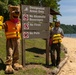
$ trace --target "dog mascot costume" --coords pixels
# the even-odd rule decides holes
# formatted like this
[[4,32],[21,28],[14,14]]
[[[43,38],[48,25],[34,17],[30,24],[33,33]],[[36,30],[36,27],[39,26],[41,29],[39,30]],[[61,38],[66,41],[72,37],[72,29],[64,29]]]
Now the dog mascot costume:
[[5,29],[6,43],[6,54],[7,52],[6,64],[5,62],[6,66],[5,73],[14,73],[14,70],[22,69],[22,65],[19,64],[19,50],[18,50],[20,43],[20,38],[21,24],[19,19],[20,15],[20,7],[18,6],[14,6],[10,5],[8,6],[10,19],[7,21],[5,21],[5,23],[3,27]]

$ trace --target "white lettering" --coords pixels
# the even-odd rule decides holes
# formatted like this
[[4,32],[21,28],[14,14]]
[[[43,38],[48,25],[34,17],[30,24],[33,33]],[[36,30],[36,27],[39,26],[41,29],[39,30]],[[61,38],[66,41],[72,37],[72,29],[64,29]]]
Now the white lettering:
[[34,32],[35,35],[36,33],[36,35],[41,33],[39,32]]
[[32,18],[34,16],[32,15],[28,15]]
[[38,10],[38,13],[40,13],[44,14],[44,11]]
[[47,18],[43,15],[39,16],[40,15],[34,15],[34,18]]
[[38,13],[37,12],[36,10],[30,10],[30,12]]
[[28,20],[33,21],[43,21],[43,19],[33,19],[31,18]]
[[29,34],[33,34],[33,32],[29,32]]
[[30,22],[30,26],[33,26],[32,22],[31,24]]
[[30,6],[30,9],[41,10],[45,10],[45,8],[43,7],[38,7]]
[[35,23],[34,26],[41,26],[41,24],[39,24]]

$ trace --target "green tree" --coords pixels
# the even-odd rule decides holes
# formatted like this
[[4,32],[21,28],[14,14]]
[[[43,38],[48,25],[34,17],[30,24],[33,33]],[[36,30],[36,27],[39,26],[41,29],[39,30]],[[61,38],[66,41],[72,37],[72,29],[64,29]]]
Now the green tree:
[[[54,10],[60,13],[59,9],[60,11],[60,4],[58,3],[62,0],[23,0],[23,4],[29,5],[40,6],[49,7]],[[57,19],[57,17],[58,16],[54,15],[54,18]]]
[[8,0],[4,1],[6,0],[1,0],[0,3],[0,15],[4,16],[5,21],[8,17],[7,18],[8,14],[8,10],[7,3],[6,1]]
[[8,0],[8,4],[15,5],[19,5],[20,4],[20,0]]
[[65,34],[69,34],[67,33],[72,34],[76,33],[76,25],[69,25],[61,24],[60,26],[63,30]]
[[51,9],[55,9],[54,10],[59,12],[60,8],[58,7],[61,6],[57,3],[61,0],[0,0],[0,15],[3,15],[5,20],[9,19],[8,18],[8,5],[10,4],[14,5],[18,5],[22,3],[21,2],[24,4],[29,5],[39,6],[50,7]]
[[23,0],[23,4],[30,5],[40,6],[49,7],[57,11],[59,11],[60,7],[59,9],[60,4],[58,2],[62,1],[60,0]]

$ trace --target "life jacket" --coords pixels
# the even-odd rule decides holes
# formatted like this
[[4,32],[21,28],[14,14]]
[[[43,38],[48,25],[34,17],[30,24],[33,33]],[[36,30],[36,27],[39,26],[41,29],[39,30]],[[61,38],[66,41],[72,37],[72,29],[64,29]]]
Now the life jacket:
[[20,38],[20,34],[21,26],[20,22],[19,22],[16,24],[10,21],[6,21],[5,23],[6,25],[5,30],[5,34],[7,39],[12,38]]
[[54,34],[52,40],[53,40],[53,44],[59,43],[62,42],[61,35],[62,34]]

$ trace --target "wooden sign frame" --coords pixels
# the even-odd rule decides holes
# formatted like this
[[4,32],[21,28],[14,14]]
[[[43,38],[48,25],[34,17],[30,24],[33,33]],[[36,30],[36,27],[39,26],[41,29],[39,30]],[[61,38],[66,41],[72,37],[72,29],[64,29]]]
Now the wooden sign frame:
[[[48,7],[41,7],[35,6],[21,5],[21,18],[22,32],[22,36],[21,34],[22,38],[22,65],[25,66],[26,60],[25,61],[26,57],[25,52],[26,51],[25,46],[25,39],[34,38],[42,38],[46,40],[46,63],[48,66],[49,62],[49,38],[50,34],[49,31],[49,27],[50,23],[49,22],[50,8]],[[28,16],[27,15],[32,15],[30,17],[35,18],[38,20],[36,21],[30,21]],[[32,27],[30,25],[29,28],[27,24],[26,27],[28,28],[24,28],[24,23],[29,23],[29,26],[31,23]],[[41,27],[37,26],[39,25],[34,25],[37,23],[40,24]],[[25,14],[28,14],[24,17],[22,16]],[[39,17],[38,19],[36,16],[37,14]],[[26,18],[26,20],[22,20],[25,18]],[[42,27],[44,23],[44,25],[46,26]],[[39,21],[40,18],[42,21]],[[41,16],[42,15],[44,16]],[[45,21],[46,20],[48,21]]]

